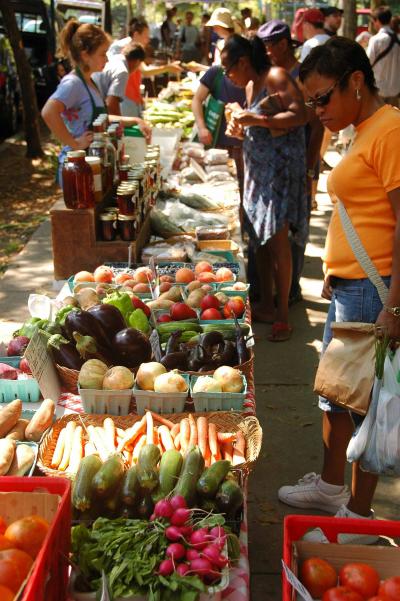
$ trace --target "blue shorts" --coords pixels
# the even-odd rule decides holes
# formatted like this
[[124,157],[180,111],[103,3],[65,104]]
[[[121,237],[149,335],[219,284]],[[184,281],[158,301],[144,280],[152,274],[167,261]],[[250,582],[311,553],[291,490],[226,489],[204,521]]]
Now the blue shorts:
[[[347,279],[331,277],[332,297],[325,325],[323,338],[322,355],[332,338],[331,322],[354,322],[375,323],[379,314],[382,309],[382,304],[377,291],[375,287],[368,278],[358,279]],[[346,409],[332,403],[320,395],[319,400],[319,406],[323,411],[332,412],[346,412]],[[389,288],[390,282],[390,276],[381,278]]]

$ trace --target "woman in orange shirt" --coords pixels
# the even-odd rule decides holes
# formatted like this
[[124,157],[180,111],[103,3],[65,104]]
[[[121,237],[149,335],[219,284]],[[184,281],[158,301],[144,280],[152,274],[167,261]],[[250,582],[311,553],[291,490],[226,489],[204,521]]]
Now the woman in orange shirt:
[[[344,38],[333,38],[324,45],[313,49],[300,68],[300,77],[309,98],[309,105],[314,108],[323,125],[335,132],[344,129],[351,124],[355,127],[355,139],[349,152],[331,173],[328,183],[328,190],[334,205],[333,212],[327,235],[324,257],[324,272],[325,276],[322,297],[331,301],[324,334],[323,350],[332,338],[331,321],[354,321],[376,323],[383,327],[392,340],[400,341],[400,149],[398,143],[400,135],[400,111],[384,103],[378,94],[371,66],[363,48],[355,42]],[[324,465],[321,475],[307,473],[295,486],[284,486],[279,491],[280,500],[295,507],[315,508],[334,513],[339,517],[374,518],[371,505],[378,478],[373,474],[362,472],[357,463],[353,465],[353,473],[351,494],[344,484],[347,446],[354,431],[357,416],[330,403],[321,397],[319,404],[323,412]],[[347,240],[338,214],[337,199],[341,200],[368,254],[389,290],[386,306],[382,305],[376,289],[360,266]],[[340,535],[339,542],[350,543],[372,543],[376,537],[353,535]],[[311,540],[321,541],[321,530],[305,536]]]

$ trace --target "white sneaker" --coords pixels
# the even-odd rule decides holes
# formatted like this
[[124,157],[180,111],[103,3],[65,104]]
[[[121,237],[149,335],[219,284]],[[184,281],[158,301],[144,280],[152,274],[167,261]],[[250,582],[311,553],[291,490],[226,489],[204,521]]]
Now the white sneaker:
[[300,479],[296,485],[292,486],[284,486],[279,489],[278,496],[280,501],[294,507],[310,509],[317,509],[334,514],[343,505],[347,504],[350,497],[350,493],[346,485],[338,494],[328,494],[322,491],[318,485],[322,477],[314,473],[308,473]]
[[[339,534],[337,539],[339,544],[350,544],[359,545],[366,544],[364,545],[373,544],[378,541],[379,537],[375,535],[345,534]],[[376,518],[372,509],[370,516],[366,517],[352,512],[344,505],[342,505],[337,512],[334,517],[342,518],[365,519],[372,520]],[[325,543],[329,542],[322,530],[319,528],[311,530],[304,535],[303,540],[310,542]]]

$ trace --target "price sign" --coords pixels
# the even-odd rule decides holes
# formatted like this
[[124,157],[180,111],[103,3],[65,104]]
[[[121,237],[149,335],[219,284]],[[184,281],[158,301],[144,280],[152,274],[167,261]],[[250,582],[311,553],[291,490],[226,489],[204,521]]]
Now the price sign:
[[28,362],[33,376],[38,382],[39,387],[42,394],[43,398],[51,398],[56,402],[60,396],[61,390],[56,370],[46,347],[46,342],[38,332],[32,338],[26,350],[24,355]]
[[283,570],[288,581],[292,586],[305,601],[313,601],[313,599],[307,590],[302,584],[292,571],[288,567],[282,559],[282,564]]

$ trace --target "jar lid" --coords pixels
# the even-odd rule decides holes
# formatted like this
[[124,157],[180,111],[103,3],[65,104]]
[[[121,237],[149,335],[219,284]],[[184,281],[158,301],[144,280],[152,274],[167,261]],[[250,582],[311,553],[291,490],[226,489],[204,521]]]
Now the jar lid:
[[136,215],[127,215],[119,214],[117,218],[120,221],[136,221]]
[[129,167],[131,166],[127,164],[123,164],[121,165],[120,165],[119,169],[122,171],[129,171],[131,167]]
[[115,221],[115,220],[117,217],[117,213],[108,212],[104,212],[99,215],[99,219],[102,221]]
[[86,162],[92,165],[99,165],[101,164],[101,160],[99,157],[93,156],[86,156],[85,158]]
[[67,157],[70,158],[79,158],[87,156],[84,150],[77,150],[75,151],[68,151],[67,153]]
[[118,214],[119,210],[119,208],[117,207],[109,207],[104,209],[103,213],[107,213]]

